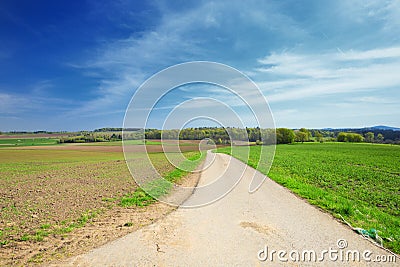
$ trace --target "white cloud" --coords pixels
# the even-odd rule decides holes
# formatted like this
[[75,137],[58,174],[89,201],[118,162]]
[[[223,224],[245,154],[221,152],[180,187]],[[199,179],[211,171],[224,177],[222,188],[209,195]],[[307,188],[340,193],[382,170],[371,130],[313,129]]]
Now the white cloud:
[[384,59],[388,59],[392,58],[399,59],[400,57],[400,47],[390,47],[386,48],[383,48],[375,49],[364,51],[355,51],[351,50],[346,52],[342,52],[341,56],[339,56],[339,60],[369,60]]
[[376,104],[400,104],[400,99],[394,98],[396,99],[391,99],[387,97],[368,96],[362,96],[364,97],[356,98],[355,97],[354,102],[362,102]]
[[[160,15],[159,24],[144,32],[133,34],[127,38],[106,43],[96,51],[97,56],[91,60],[78,66],[93,77],[103,77],[94,92],[95,98],[68,114],[74,115],[82,113],[103,114],[103,110],[119,110],[127,105],[135,89],[147,78],[155,72],[173,64],[191,60],[218,60],[224,57],[239,65],[244,64],[248,74],[254,77],[270,103],[284,103],[320,97],[332,97],[339,101],[352,98],[363,102],[384,101],[374,94],[378,91],[400,86],[400,48],[395,41],[387,44],[384,39],[378,48],[367,49],[371,35],[376,33],[378,38],[382,37],[381,32],[394,27],[399,19],[393,14],[399,14],[398,5],[390,2],[379,3],[375,1],[352,3],[345,1],[336,5],[337,10],[331,13],[338,16],[327,21],[331,25],[336,20],[341,25],[338,31],[361,24],[366,25],[371,21],[380,20],[384,26],[380,25],[370,31],[367,35],[347,36],[348,32],[338,34],[333,31],[325,33],[323,27],[313,26],[326,21],[313,21],[311,25],[297,19],[285,10],[280,9],[279,4],[260,2],[245,3],[233,1],[228,4],[224,2],[201,2],[196,7],[175,12],[159,3]],[[243,63],[231,55],[246,57],[251,51],[254,43],[265,43],[265,50],[260,49],[256,51],[271,51],[269,45],[270,41],[279,43],[280,48],[295,47],[283,52],[272,52],[264,58],[245,58],[249,62]],[[327,40],[336,34],[342,43],[328,43],[330,47],[324,47],[309,36],[321,31]],[[210,90],[210,95],[224,94],[219,89]],[[330,13],[325,9],[321,14]],[[296,116],[294,112],[286,115]],[[235,106],[233,101],[229,105]]]
[[[244,3],[240,1],[220,2],[212,2],[204,1],[192,8],[181,11],[170,11],[163,2],[158,3],[157,7],[160,11],[159,24],[144,32],[134,33],[127,38],[105,43],[97,49],[95,58],[81,64],[71,63],[70,67],[80,68],[83,72],[88,73],[93,77],[103,77],[100,81],[100,85],[94,90],[95,96],[93,100],[89,101],[79,108],[69,113],[70,115],[91,112],[95,113],[99,110],[111,108],[119,108],[127,103],[126,98],[131,97],[136,88],[148,77],[163,68],[174,64],[192,60],[218,60],[218,57],[225,57],[230,50],[245,50],[252,42],[243,38],[242,34],[234,34],[240,28],[243,34],[247,32],[242,29],[254,28],[258,31],[266,33],[270,32],[292,38],[306,34],[304,30],[290,17],[278,11],[274,4],[261,1],[256,1],[252,3]],[[224,49],[216,48],[215,44],[223,44]],[[96,75],[97,71],[102,75]]]
[[32,107],[32,104],[30,100],[23,96],[19,96],[7,93],[0,93],[0,114],[14,114],[19,113],[24,109],[28,107]]
[[32,93],[32,94],[37,95],[45,94],[47,90],[54,87],[54,85],[52,81],[50,80],[42,80],[33,85],[31,89]]
[[[393,87],[400,87],[400,47],[391,47],[364,51],[351,51],[351,53],[343,55],[335,53],[319,54],[315,54],[273,53],[269,56],[259,60],[259,63],[267,65],[257,69],[260,73],[260,79],[262,79],[262,73],[270,74],[269,79],[274,81],[268,82],[259,82],[260,86],[267,96],[268,101],[274,102],[301,99],[318,96],[360,92],[367,92],[383,90]],[[359,64],[358,60],[365,60],[364,64]]]
[[76,101],[58,98],[47,97],[35,95],[33,94],[29,96],[25,94],[7,93],[0,93],[0,115],[8,115],[23,116],[30,115],[30,113],[34,114],[45,111],[48,112],[60,111],[64,111],[69,110],[71,106],[73,107],[80,104],[80,102]]

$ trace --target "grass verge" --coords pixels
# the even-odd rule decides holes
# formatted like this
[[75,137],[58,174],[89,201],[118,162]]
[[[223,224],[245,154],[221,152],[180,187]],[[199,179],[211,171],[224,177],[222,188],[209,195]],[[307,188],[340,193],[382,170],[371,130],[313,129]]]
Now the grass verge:
[[143,186],[143,188],[138,188],[133,192],[122,197],[120,201],[120,205],[124,207],[135,206],[144,207],[142,206],[147,206],[155,202],[157,198],[169,193],[174,183],[179,182],[179,180],[197,167],[205,157],[206,153],[194,152],[188,152],[190,153],[185,153],[188,160],[181,163],[179,167],[165,174],[163,177],[150,182]]

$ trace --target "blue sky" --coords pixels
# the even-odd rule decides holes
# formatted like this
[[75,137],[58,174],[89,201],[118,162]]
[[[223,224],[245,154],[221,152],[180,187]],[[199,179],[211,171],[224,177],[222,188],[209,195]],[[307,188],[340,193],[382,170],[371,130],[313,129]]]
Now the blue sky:
[[[400,126],[400,1],[179,1],[97,1],[17,1],[1,0],[0,8],[0,130],[89,130],[102,127],[121,127],[126,107],[136,89],[153,74],[171,65],[193,60],[214,61],[229,65],[245,73],[257,83],[270,105],[277,126],[294,128],[357,127],[380,125]],[[176,94],[171,94],[168,103],[180,101]],[[208,96],[212,96],[214,90],[209,90]]]

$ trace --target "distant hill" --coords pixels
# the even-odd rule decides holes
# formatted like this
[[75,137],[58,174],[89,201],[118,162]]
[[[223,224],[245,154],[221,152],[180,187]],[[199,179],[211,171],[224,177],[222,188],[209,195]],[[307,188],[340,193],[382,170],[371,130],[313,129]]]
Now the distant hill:
[[389,126],[379,125],[380,126],[375,126],[360,128],[324,128],[320,130],[331,131],[354,131],[358,132],[371,131],[377,131],[381,130],[386,131],[400,131],[400,128],[393,127]]
[[369,127],[365,127],[364,129],[369,130],[387,130],[400,131],[400,128],[393,127],[381,125],[377,126]]

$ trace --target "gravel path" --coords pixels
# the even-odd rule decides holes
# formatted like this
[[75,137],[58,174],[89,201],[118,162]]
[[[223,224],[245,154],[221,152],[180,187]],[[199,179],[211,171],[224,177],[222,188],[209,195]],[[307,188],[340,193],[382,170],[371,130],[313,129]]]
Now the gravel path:
[[[291,266],[366,266],[399,266],[400,259],[396,259],[397,263],[380,263],[363,261],[362,253],[367,250],[372,252],[366,256],[374,260],[377,255],[392,255],[375,246],[355,233],[348,227],[338,222],[329,215],[310,205],[268,178],[258,191],[252,194],[248,193],[249,184],[255,172],[259,179],[263,175],[227,155],[217,154],[212,164],[202,173],[199,184],[203,185],[213,181],[222,174],[221,180],[232,179],[232,175],[239,175],[246,169],[243,178],[230,193],[218,201],[200,208],[180,208],[153,224],[83,255],[71,259],[61,265],[72,266],[274,266],[278,265]],[[362,256],[360,262],[346,261],[346,254],[351,250],[358,250]],[[304,250],[315,250],[318,260],[324,252],[325,261],[321,262],[308,261],[308,257],[310,253]],[[207,191],[195,190],[193,194],[185,203],[189,203],[195,198],[206,198]],[[271,252],[282,250],[281,257],[285,262],[278,260],[278,253]],[[267,249],[268,258],[264,261],[266,253],[261,253]],[[338,261],[330,261],[330,257],[334,259],[337,255]],[[348,244],[343,250],[337,247]],[[293,261],[302,259],[304,254],[306,261]]]

